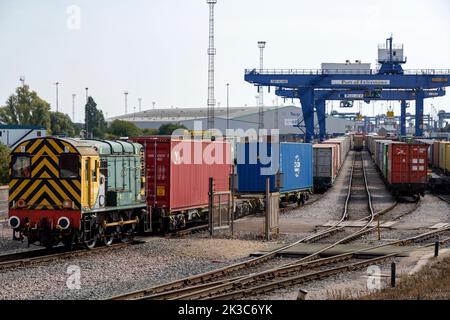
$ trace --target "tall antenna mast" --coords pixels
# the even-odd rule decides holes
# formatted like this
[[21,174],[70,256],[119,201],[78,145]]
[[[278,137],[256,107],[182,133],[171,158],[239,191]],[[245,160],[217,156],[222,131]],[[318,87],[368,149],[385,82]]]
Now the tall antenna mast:
[[[263,92],[263,88],[259,86],[259,129],[260,129],[264,128],[264,105]],[[264,49],[266,45],[266,41],[258,41],[258,46],[260,50],[260,72],[264,71],[263,70],[264,65],[263,61],[264,55]]]
[[208,75],[208,90],[207,113],[207,125],[208,129],[214,129],[214,110],[216,102],[214,92],[215,89],[214,84],[214,59],[216,54],[216,50],[214,47],[214,6],[217,2],[217,0],[208,0],[206,1],[209,6],[209,41],[208,56],[209,60]]
[[75,124],[75,102],[76,94],[72,94],[72,120]]

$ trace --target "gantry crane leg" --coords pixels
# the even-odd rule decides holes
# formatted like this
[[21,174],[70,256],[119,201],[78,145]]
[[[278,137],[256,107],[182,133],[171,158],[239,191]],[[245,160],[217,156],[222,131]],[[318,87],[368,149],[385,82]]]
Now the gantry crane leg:
[[302,110],[305,123],[306,130],[305,137],[305,142],[308,143],[313,142],[314,138],[314,91],[312,88],[308,88],[299,92],[300,101],[302,106]]
[[319,125],[320,135],[319,133],[320,142],[324,141],[326,137],[326,101],[323,99],[319,100],[316,100],[316,106],[317,114]]
[[421,89],[417,89],[416,92],[416,105],[415,126],[415,136],[419,137],[424,135],[423,134],[423,125],[424,105],[424,91]]

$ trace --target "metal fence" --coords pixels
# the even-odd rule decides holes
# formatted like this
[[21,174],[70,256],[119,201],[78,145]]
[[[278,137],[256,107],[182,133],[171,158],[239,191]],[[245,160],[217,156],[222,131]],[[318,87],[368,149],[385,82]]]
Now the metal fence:
[[232,190],[226,191],[215,191],[214,184],[214,179],[210,177],[209,184],[209,209],[208,207],[209,217],[208,221],[209,223],[209,230],[211,238],[214,234],[214,231],[225,230],[229,230],[233,235],[234,213],[234,198]]

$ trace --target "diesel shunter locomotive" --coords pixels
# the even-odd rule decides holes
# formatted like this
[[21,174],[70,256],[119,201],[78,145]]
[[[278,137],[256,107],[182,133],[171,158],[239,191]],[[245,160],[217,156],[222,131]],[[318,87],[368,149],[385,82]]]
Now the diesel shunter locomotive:
[[139,144],[121,141],[64,139],[52,137],[47,137],[24,141],[11,152],[9,195],[9,225],[14,231],[14,239],[21,239],[26,236],[29,244],[36,243],[50,248],[61,242],[71,248],[74,243],[83,243],[89,248],[93,248],[99,240],[110,246],[116,238],[128,242],[138,226],[143,224],[147,218],[147,213],[144,189],[143,147]]

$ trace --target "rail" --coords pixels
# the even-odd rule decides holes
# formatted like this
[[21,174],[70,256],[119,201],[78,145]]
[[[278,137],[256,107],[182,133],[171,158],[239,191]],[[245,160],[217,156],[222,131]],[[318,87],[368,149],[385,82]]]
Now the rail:
[[[261,75],[378,75],[383,76],[386,74],[380,74],[378,70],[375,69],[357,70],[329,69],[246,69],[245,72],[246,75],[254,74]],[[408,70],[404,70],[404,75],[450,75],[450,69],[410,69]]]
[[[136,299],[167,298],[168,297],[177,297],[181,294],[194,292],[199,289],[209,290],[210,286],[225,287],[246,278],[250,276],[243,276],[226,280],[221,278],[225,277],[234,272],[256,266],[273,258],[282,251],[290,248],[300,243],[312,242],[342,230],[346,227],[339,225],[345,220],[350,197],[348,197],[341,219],[327,229],[308,236],[283,247],[267,253],[259,257],[201,274],[185,278],[164,284],[114,297],[110,298],[113,300]],[[389,208],[376,213],[370,210],[370,215],[358,221],[368,220],[362,228],[324,248],[293,263],[284,266],[287,267],[304,263],[312,263],[309,261],[319,258],[322,253],[334,247],[339,244],[347,242],[352,239],[363,234],[373,231],[374,229],[369,227],[375,216],[383,214],[393,209],[398,204],[396,203]],[[349,177],[349,183],[348,194],[351,194],[354,169],[355,169],[356,155],[354,153],[352,165]],[[371,202],[370,190],[366,189],[369,198]],[[362,158],[363,167],[364,162]],[[365,181],[367,185],[367,179]]]

